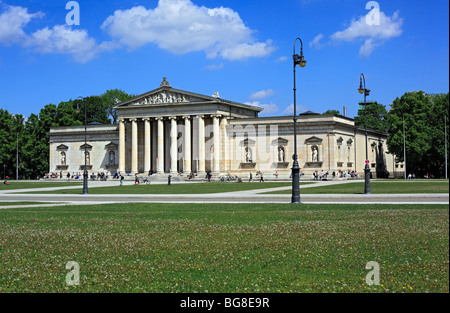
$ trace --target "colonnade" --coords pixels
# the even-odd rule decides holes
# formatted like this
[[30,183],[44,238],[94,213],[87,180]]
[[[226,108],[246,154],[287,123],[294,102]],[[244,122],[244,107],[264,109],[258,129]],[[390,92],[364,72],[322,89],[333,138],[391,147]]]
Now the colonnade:
[[[212,118],[213,144],[212,173],[220,173],[220,147],[221,129],[220,125],[222,117],[221,115],[198,115],[196,116],[179,116],[157,117],[127,118],[119,118],[119,172],[126,173],[127,157],[126,149],[130,138],[126,138],[126,124],[131,124],[131,174],[139,174],[139,155],[142,155],[142,151],[139,151],[139,147],[143,147],[144,167],[144,174],[154,170],[159,174],[165,173],[165,162],[166,158],[170,158],[170,166],[169,173],[174,174],[178,173],[178,152],[179,134],[178,130],[179,122],[184,121],[184,134],[181,140],[183,147],[181,156],[184,161],[184,168],[182,168],[185,173],[192,173],[194,163],[196,172],[202,174],[207,172],[205,166],[207,157],[205,149],[205,119]],[[156,123],[156,154],[156,158],[152,158],[152,127],[151,123]],[[144,122],[144,143],[139,144],[138,127],[138,122]],[[170,131],[169,138],[165,138],[165,125],[170,125]],[[165,155],[166,151],[165,142],[170,144],[168,157]],[[192,123],[194,123],[195,139],[192,133]],[[192,151],[194,143],[196,151]]]

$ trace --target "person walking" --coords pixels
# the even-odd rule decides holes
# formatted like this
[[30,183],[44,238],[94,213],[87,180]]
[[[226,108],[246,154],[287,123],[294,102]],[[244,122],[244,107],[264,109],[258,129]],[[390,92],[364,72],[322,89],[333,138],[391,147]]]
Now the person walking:
[[264,177],[262,172],[260,172],[260,182],[264,182]]

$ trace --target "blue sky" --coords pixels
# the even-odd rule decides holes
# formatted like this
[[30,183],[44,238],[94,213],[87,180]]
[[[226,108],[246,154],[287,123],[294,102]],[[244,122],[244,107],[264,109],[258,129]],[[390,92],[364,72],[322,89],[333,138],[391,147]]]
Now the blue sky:
[[121,89],[130,94],[141,94],[157,88],[165,75],[174,88],[209,95],[218,91],[223,99],[265,107],[262,117],[293,114],[293,85],[292,58],[294,42],[297,37],[302,38],[307,65],[304,69],[297,68],[297,101],[299,113],[308,110],[322,113],[329,109],[343,110],[343,106],[348,106],[348,117],[354,117],[362,97],[358,92],[360,72],[365,74],[367,87],[372,90],[369,100],[375,100],[389,107],[393,100],[408,91],[423,90],[430,93],[449,92],[449,2],[445,0],[385,0],[374,3],[358,0],[287,0],[279,1],[257,0],[151,0],[117,1],[78,0],[80,25],[67,25],[66,16],[71,17],[72,7],[66,9],[67,0],[50,1],[34,0],[0,0],[0,107],[13,113],[27,115],[38,112],[44,105],[74,99],[80,96],[98,95],[109,89]]

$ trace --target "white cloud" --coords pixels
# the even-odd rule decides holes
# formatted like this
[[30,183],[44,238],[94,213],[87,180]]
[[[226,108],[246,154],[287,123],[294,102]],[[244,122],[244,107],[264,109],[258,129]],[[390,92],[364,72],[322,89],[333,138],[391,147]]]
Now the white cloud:
[[360,49],[360,57],[368,57],[374,51],[375,47],[383,44],[385,40],[391,39],[400,36],[402,32],[403,19],[399,17],[399,13],[395,12],[391,17],[380,11],[380,25],[369,25],[366,20],[366,16],[363,16],[358,19],[353,19],[349,27],[342,31],[339,31],[331,35],[331,39],[336,42],[343,41],[351,42],[360,39],[365,39],[364,45]]
[[206,69],[211,70],[219,70],[223,68],[224,66],[224,64],[222,63],[220,64],[212,64],[205,67]]
[[8,45],[12,43],[19,43],[23,41],[27,36],[23,29],[32,19],[37,18],[43,17],[45,15],[41,12],[33,13],[28,13],[28,9],[26,8],[15,6],[6,6],[5,11],[0,14],[0,42]]
[[278,63],[283,62],[289,59],[287,56],[283,56],[279,57],[276,61]]
[[21,46],[26,47],[43,54],[64,54],[71,55],[76,62],[84,63],[91,60],[101,52],[113,49],[117,47],[111,42],[104,42],[98,45],[94,39],[88,35],[87,30],[74,30],[70,27],[66,25],[57,25],[52,28],[47,27],[37,30],[30,34],[26,34],[23,29],[29,24],[32,19],[39,18],[44,16],[43,12],[32,13],[28,13],[28,9],[18,6],[7,6],[5,12],[0,14],[0,43],[9,44],[14,43]]
[[[237,12],[225,7],[211,8],[194,5],[191,0],[159,0],[158,5],[155,9],[147,9],[142,6],[138,6],[127,10],[118,10],[104,21],[101,28],[111,36],[113,40],[99,43],[88,34],[87,30],[76,28],[66,25],[58,25],[36,30],[28,35],[23,29],[34,19],[44,16],[43,12],[29,13],[26,7],[2,5],[0,0],[0,5],[6,9],[0,13],[0,43],[5,45],[16,44],[44,54],[63,54],[72,56],[75,61],[82,63],[92,60],[102,52],[124,47],[135,49],[152,42],[163,49],[179,55],[195,51],[204,51],[209,59],[219,57],[230,60],[244,60],[250,58],[267,56],[275,50],[270,39],[259,43],[253,36],[253,31],[245,25]],[[209,66],[208,69],[221,69],[223,64],[215,66]]]
[[258,101],[254,101],[256,102],[246,102],[245,104],[262,108],[265,110],[261,112],[261,115],[271,115],[276,113],[280,110],[279,109],[277,105],[272,103],[268,104],[262,104]]
[[92,60],[99,53],[106,50],[110,50],[114,48],[113,44],[107,42],[97,45],[96,40],[89,36],[87,30],[74,30],[70,27],[66,25],[57,25],[50,29],[48,27],[39,30],[31,34],[26,43],[27,46],[43,54],[65,54],[72,55],[75,61],[82,63]]
[[375,43],[373,39],[367,39],[361,48],[360,47],[359,56],[362,58],[368,58],[374,50],[376,46],[380,45],[379,43]]
[[275,91],[271,89],[266,89],[268,90],[263,90],[252,93],[250,97],[251,99],[256,100],[263,99],[271,96],[275,94]]
[[[293,115],[294,113],[294,104],[292,104],[286,108],[283,112],[283,115]],[[310,110],[305,106],[301,105],[297,105],[297,115],[298,115],[304,112]]]
[[319,42],[323,39],[324,35],[321,33],[319,34],[309,43],[310,47],[317,49],[318,49],[322,48],[322,44]]
[[152,42],[162,49],[178,54],[183,54],[195,51],[205,51],[209,58],[220,56],[225,59],[234,60],[240,60],[255,57],[261,57],[269,55],[274,49],[270,40],[263,42],[256,42],[252,35],[253,31],[244,24],[238,13],[228,8],[221,7],[212,9],[194,5],[191,0],[159,0],[158,5],[155,9],[147,9],[142,6],[137,6],[127,10],[118,10],[106,19],[101,28],[111,36],[130,49],[138,48]]

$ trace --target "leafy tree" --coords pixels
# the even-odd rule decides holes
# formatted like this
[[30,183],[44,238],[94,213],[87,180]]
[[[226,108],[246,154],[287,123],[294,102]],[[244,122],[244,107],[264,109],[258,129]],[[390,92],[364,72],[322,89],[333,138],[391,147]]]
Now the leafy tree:
[[[19,153],[19,161],[21,161],[22,144],[25,140],[24,135],[24,117],[19,114],[14,115],[6,110],[0,109],[0,177],[4,178],[6,176],[12,178],[16,178],[17,157],[17,153]],[[23,162],[19,162],[19,174],[20,176],[24,167]]]
[[405,121],[406,153],[407,157],[406,162],[407,172],[414,173],[419,177],[428,173],[438,176],[443,175],[442,166],[444,158],[444,116],[448,116],[449,105],[448,98],[448,94],[444,95],[431,95],[427,94],[422,91],[416,92],[407,92],[400,98],[395,99],[391,106],[388,117],[389,133],[387,143],[389,150],[397,156],[400,161],[404,161],[403,120]]
[[114,108],[117,104],[119,102],[125,101],[130,99],[135,96],[131,95],[130,95],[119,89],[115,89],[111,90],[108,90],[100,96],[102,100],[104,106],[109,117],[112,118],[112,123],[115,124],[119,121],[117,121],[118,114],[117,109]]
[[327,111],[322,114],[324,115],[341,115],[339,110],[327,110]]
[[[13,139],[13,135],[15,138],[14,125],[14,116],[6,110],[0,109],[0,161],[2,166],[0,170],[2,178],[6,176],[12,177],[13,171],[13,151],[12,147]],[[14,139],[14,143],[16,142]]]
[[23,162],[24,166],[22,170],[22,175],[27,178],[35,179],[38,175],[42,175],[48,171],[48,159],[44,159],[48,154],[48,142],[44,133],[41,129],[42,126],[38,116],[32,113],[25,123],[24,134],[24,142],[22,145],[22,154],[21,161]]
[[[447,141],[449,137],[449,129],[448,125],[449,113],[449,93],[445,94],[436,94],[430,95],[432,102],[428,119],[432,130],[431,146],[427,153],[426,159],[428,160],[429,168],[429,173],[430,173],[437,177],[445,177],[445,133],[444,131],[445,119],[447,123]],[[447,148],[449,148],[447,142]],[[447,151],[447,156],[449,151]]]
[[369,102],[367,103],[366,114],[364,108],[364,105],[361,101],[360,105],[360,109],[358,111],[358,115],[355,119],[355,125],[360,127],[365,128],[365,114],[367,115],[367,128],[376,130],[384,133],[388,130],[387,112],[386,107],[378,102],[374,101],[375,102]]

